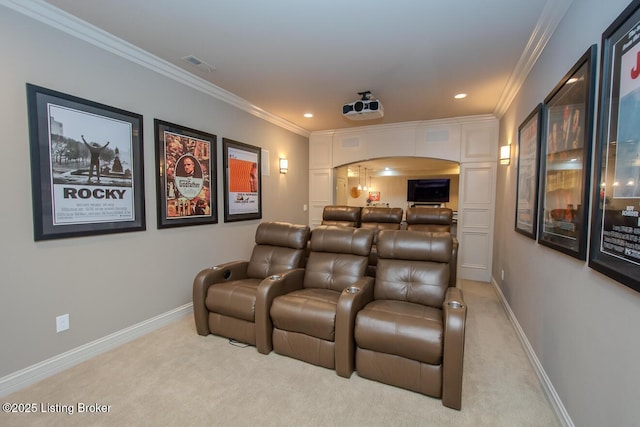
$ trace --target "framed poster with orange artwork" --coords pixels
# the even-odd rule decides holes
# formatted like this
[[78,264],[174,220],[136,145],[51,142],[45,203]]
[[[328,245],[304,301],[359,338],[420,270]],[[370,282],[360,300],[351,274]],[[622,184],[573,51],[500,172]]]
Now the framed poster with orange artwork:
[[224,222],[229,222],[258,219],[262,219],[261,196],[261,148],[224,138],[223,139],[224,187]]

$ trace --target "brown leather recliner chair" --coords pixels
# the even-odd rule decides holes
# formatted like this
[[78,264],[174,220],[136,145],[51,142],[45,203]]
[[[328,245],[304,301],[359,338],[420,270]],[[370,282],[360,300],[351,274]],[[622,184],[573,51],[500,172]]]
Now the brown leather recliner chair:
[[403,208],[372,207],[363,207],[361,214],[361,228],[371,229],[374,233],[374,239],[368,262],[367,275],[375,278],[377,259],[377,249],[376,247],[377,237],[380,230],[399,230],[401,227],[403,212]]
[[466,308],[460,289],[448,287],[449,265],[452,241],[449,233],[402,231],[381,231],[378,237],[378,263],[374,289],[373,301],[368,304],[357,314],[354,336],[356,344],[356,370],[359,376],[371,379],[442,399],[443,405],[456,409],[461,409],[461,397],[466,315]]
[[357,311],[373,298],[373,278],[365,276],[368,256],[373,238],[372,230],[332,226],[319,226],[312,231],[311,249],[304,273],[290,272],[283,275],[282,285],[277,287],[283,294],[274,298],[270,310],[271,320],[273,324],[273,349],[277,353],[335,370],[339,376],[350,377],[354,367],[354,352],[353,329]]
[[[441,231],[450,233],[453,220],[453,211],[447,208],[417,207],[407,208],[406,220],[407,224],[406,229],[418,231]],[[453,244],[452,248],[450,280],[450,286],[455,287],[457,278],[457,259],[459,243],[456,236],[452,235]]]
[[357,206],[329,205],[324,207],[321,225],[328,225],[352,227],[360,227],[361,212],[362,208]]
[[[258,290],[261,284],[265,287],[274,286],[277,282],[277,275],[300,266],[303,261],[305,248],[310,231],[310,227],[279,222],[262,222],[257,228],[255,236],[255,246],[249,261],[234,261],[200,271],[194,279],[193,288],[193,298],[194,314],[197,332],[201,335],[216,334],[249,344],[256,345],[258,330],[264,334],[269,322],[256,322],[256,311]],[[261,323],[261,327],[256,329],[256,323]],[[262,312],[268,312],[268,308],[262,308]]]

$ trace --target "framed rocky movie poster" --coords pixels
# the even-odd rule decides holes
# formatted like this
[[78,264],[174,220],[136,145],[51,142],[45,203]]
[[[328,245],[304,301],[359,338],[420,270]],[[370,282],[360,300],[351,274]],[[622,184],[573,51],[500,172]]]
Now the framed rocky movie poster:
[[154,124],[156,143],[156,176],[158,228],[164,228],[205,224],[214,224],[218,222],[217,196],[217,173],[216,136],[211,134],[164,121],[155,118]]
[[137,114],[27,83],[27,93],[30,139],[34,237],[36,241],[80,236],[145,230],[142,116]]

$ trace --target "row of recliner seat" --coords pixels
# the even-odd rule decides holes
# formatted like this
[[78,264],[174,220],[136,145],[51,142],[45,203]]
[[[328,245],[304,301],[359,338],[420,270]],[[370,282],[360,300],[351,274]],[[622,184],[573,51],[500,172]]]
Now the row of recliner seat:
[[230,262],[203,270],[197,274],[192,288],[196,331],[201,335],[215,334],[255,346],[260,353],[267,354],[272,351],[337,371],[338,375],[349,378],[354,370],[361,376],[441,399],[445,406],[460,410],[461,400],[466,309],[461,290],[449,283],[452,242],[451,233],[398,230],[381,230],[377,237],[378,260],[376,278],[365,275],[374,238],[373,229],[323,225],[311,231],[308,226],[277,222],[263,222],[256,229],[254,249],[249,260]]
[[[397,207],[393,208],[385,207],[366,207],[339,205],[328,205],[323,208],[322,225],[332,225],[370,229],[374,231],[374,240],[370,254],[367,270],[368,275],[375,277],[377,262],[377,235],[380,230],[398,230],[402,229],[420,231],[445,232],[451,233],[453,218],[453,211],[449,208],[440,208],[419,206],[407,208],[406,221],[403,222],[403,209]],[[450,285],[455,287],[457,278],[457,257],[459,244],[456,236],[452,235],[453,240],[450,279]]]

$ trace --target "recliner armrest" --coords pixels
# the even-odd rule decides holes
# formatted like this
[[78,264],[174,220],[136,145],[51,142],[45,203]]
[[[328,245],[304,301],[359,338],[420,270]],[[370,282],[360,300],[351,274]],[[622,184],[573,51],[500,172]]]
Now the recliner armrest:
[[467,311],[467,307],[463,298],[462,292],[459,288],[451,287],[447,289],[447,291],[442,307],[444,327],[443,369],[442,396],[443,405],[457,410],[461,409],[462,380],[463,376],[463,362],[465,338],[465,327]]
[[335,363],[336,373],[340,376],[349,378],[354,370],[355,362],[355,343],[354,339],[355,319],[358,312],[366,305],[373,300],[374,280],[372,277],[363,277],[357,281],[354,285],[342,291],[337,304],[337,308],[335,326]]
[[208,322],[208,311],[205,304],[207,292],[208,288],[212,285],[230,280],[236,280],[246,278],[246,274],[248,261],[233,261],[202,270],[196,275],[193,284],[193,305],[194,315],[197,333],[205,336],[210,333]]
[[256,347],[259,352],[263,354],[268,354],[273,349],[272,340],[272,334],[273,326],[270,315],[270,309],[274,299],[278,296],[303,288],[304,268],[298,268],[264,278],[257,289],[255,308]]

